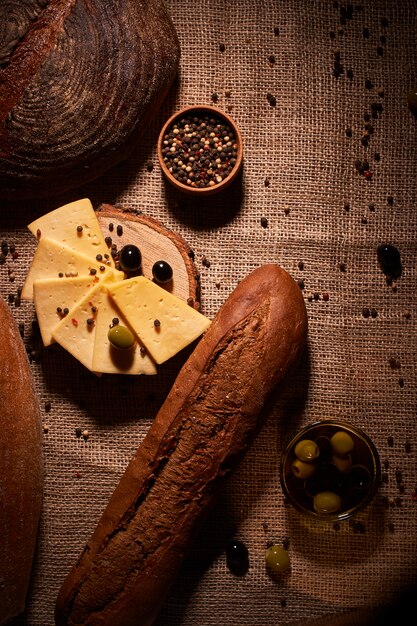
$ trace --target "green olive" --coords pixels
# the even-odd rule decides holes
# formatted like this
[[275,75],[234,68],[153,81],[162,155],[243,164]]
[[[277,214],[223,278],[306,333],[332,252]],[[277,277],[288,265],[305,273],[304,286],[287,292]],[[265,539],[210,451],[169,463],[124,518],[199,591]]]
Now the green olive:
[[352,466],[352,458],[350,454],[346,455],[342,457],[342,456],[333,455],[332,460],[332,462],[337,468],[340,472],[345,473],[349,471]]
[[277,572],[283,572],[287,570],[290,566],[290,561],[288,553],[285,549],[280,546],[276,545],[271,545],[266,551],[265,556],[266,564],[272,571]]
[[119,324],[117,324],[109,329],[108,334],[108,338],[112,346],[118,349],[125,350],[131,349],[134,345],[135,341],[135,338],[132,332],[127,328]]
[[354,442],[351,436],[347,432],[340,430],[333,434],[330,440],[333,451],[336,455],[345,455],[349,453],[353,450],[354,446]]
[[341,507],[341,499],[339,495],[335,493],[328,491],[324,491],[319,493],[314,497],[313,504],[315,511],[320,514],[326,514],[324,515],[335,513],[339,511]]
[[313,475],[315,471],[315,466],[313,463],[309,463],[299,460],[301,459],[296,459],[292,464],[292,471],[296,477],[302,479],[306,479]]
[[316,443],[311,440],[305,439],[299,441],[295,446],[294,451],[296,456],[302,461],[309,462],[314,460],[318,458],[320,452],[318,447]]

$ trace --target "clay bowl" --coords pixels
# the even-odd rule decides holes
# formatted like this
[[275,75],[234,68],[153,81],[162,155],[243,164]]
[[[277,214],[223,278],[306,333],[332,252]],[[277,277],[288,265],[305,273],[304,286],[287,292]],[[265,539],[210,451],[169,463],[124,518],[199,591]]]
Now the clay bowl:
[[[241,169],[243,161],[243,146],[241,133],[235,122],[225,113],[213,107],[203,106],[197,106],[187,107],[174,113],[163,126],[158,139],[158,159],[163,173],[167,180],[178,190],[186,194],[197,197],[202,197],[218,193],[231,184],[237,177]],[[197,117],[201,120],[205,116],[218,120],[219,123],[227,126],[232,130],[234,137],[234,144],[236,144],[236,160],[230,173],[219,182],[215,182],[212,186],[199,187],[179,181],[171,172],[169,168],[171,164],[165,160],[166,156],[164,149],[168,147],[164,143],[165,137],[174,126],[175,122],[180,124],[180,120]],[[179,145],[180,152],[183,145]],[[178,155],[181,161],[181,154]],[[191,165],[188,161],[186,165]]]

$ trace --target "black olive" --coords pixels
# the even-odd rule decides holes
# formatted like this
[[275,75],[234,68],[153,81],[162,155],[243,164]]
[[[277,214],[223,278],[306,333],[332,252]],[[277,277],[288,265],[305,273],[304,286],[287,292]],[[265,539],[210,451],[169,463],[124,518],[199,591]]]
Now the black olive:
[[128,273],[138,272],[140,270],[142,262],[142,256],[140,251],[138,247],[134,245],[129,244],[124,246],[121,250],[119,254],[119,262],[122,270]]
[[154,278],[156,282],[161,283],[166,283],[172,280],[173,272],[172,267],[165,261],[162,260],[155,262],[152,268],[152,273]]
[[417,89],[412,89],[414,90],[409,91],[407,95],[407,101],[409,106],[413,112],[417,112]]
[[305,488],[309,496],[313,496],[323,491],[329,491],[339,493],[342,486],[342,474],[333,463],[323,463],[318,465],[315,472],[312,477],[308,478],[305,482]]
[[320,460],[330,461],[332,454],[332,450],[330,440],[327,436],[321,435],[315,439],[315,441],[320,451]]
[[367,489],[369,486],[371,481],[371,477],[369,472],[367,468],[359,465],[354,465],[349,474],[349,482],[352,487],[356,489]]
[[226,553],[227,563],[229,568],[233,573],[242,574],[246,572],[248,568],[249,562],[249,557],[248,550],[245,544],[238,540],[230,540],[226,547]]
[[382,271],[387,275],[393,278],[399,277],[401,275],[402,271],[401,259],[399,250],[394,246],[390,244],[380,244],[377,249],[377,255]]

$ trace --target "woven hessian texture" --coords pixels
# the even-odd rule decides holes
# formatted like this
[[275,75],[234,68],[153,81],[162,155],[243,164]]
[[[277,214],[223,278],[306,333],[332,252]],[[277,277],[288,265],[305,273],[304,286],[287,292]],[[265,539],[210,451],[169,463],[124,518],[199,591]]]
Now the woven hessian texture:
[[[414,582],[417,550],[416,401],[416,195],[417,189],[416,118],[408,106],[406,94],[417,87],[416,1],[364,0],[345,21],[338,5],[331,0],[234,0],[171,0],[168,4],[182,47],[179,78],[131,158],[88,186],[57,198],[1,206],[1,238],[14,243],[20,256],[0,266],[1,294],[6,300],[24,280],[36,243],[25,227],[35,217],[76,198],[89,197],[96,208],[102,201],[139,209],[182,234],[194,250],[202,286],[202,311],[211,319],[241,278],[263,263],[277,262],[302,283],[309,319],[308,350],[260,434],[211,513],[162,610],[157,626],[268,626],[295,623],[360,607],[374,608],[390,600]],[[61,583],[83,548],[122,473],[167,394],[181,365],[182,356],[163,366],[158,377],[95,377],[56,345],[43,351],[41,360],[31,364],[42,409],[44,426],[45,488],[39,543],[26,617],[16,622],[33,626],[52,626],[55,598]],[[278,472],[280,456],[289,437],[299,426],[324,418],[341,418],[365,429],[379,449],[384,479],[373,505],[357,516],[360,523],[320,524],[302,518],[284,502]],[[245,145],[243,177],[224,194],[197,201],[186,199],[165,183],[156,159],[156,139],[163,122],[178,108],[194,104],[211,104],[230,114],[240,126]],[[390,286],[377,261],[377,245],[392,242],[401,252],[403,274]],[[246,542],[251,564],[245,576],[233,576],[226,566],[225,543],[232,537]],[[269,542],[288,544],[292,569],[284,576],[272,576],[266,571],[264,553]],[[17,321],[25,323],[25,340],[29,345],[33,308],[28,301],[12,309]],[[354,167],[357,161],[369,161],[370,179]],[[368,146],[362,145],[367,113],[370,121]],[[74,435],[77,427],[90,431],[87,439]]]

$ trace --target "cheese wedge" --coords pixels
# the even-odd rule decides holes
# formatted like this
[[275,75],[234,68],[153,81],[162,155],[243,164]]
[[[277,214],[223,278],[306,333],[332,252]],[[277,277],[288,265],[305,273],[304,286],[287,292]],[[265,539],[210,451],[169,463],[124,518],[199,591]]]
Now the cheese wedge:
[[137,340],[133,348],[126,350],[114,348],[110,343],[108,336],[108,332],[114,318],[119,319],[119,324],[125,326],[135,334],[124,317],[116,307],[108,292],[107,288],[104,285],[100,294],[100,301],[96,318],[95,339],[92,364],[92,368],[96,373],[123,374],[138,374],[155,375],[157,371],[155,363],[151,358],[149,354],[142,344]]
[[93,207],[89,199],[82,199],[62,206],[46,214],[28,225],[29,230],[40,240],[45,236],[95,260],[97,255],[101,255],[103,261],[107,258],[113,268],[114,263],[102,232]]
[[48,346],[55,341],[52,336],[52,331],[58,324],[65,315],[65,311],[73,308],[78,302],[100,279],[96,276],[88,276],[41,279],[34,281],[33,286],[35,308],[40,331],[44,345]]
[[25,282],[21,294],[22,299],[29,300],[33,300],[33,284],[35,280],[49,278],[56,278],[68,276],[91,275],[93,274],[103,276],[113,271],[120,281],[124,276],[123,272],[120,272],[107,265],[97,261],[93,261],[91,258],[47,237],[42,237],[37,247]]
[[109,292],[115,303],[157,364],[161,364],[176,354],[200,336],[210,326],[210,320],[198,312],[183,301],[143,276],[139,276],[108,285]]

